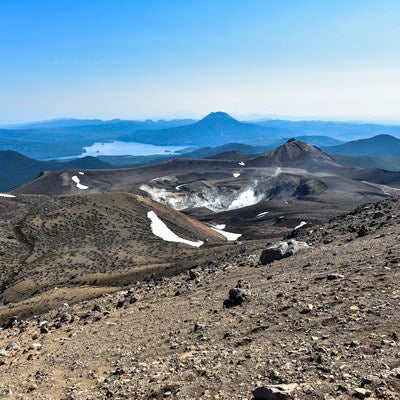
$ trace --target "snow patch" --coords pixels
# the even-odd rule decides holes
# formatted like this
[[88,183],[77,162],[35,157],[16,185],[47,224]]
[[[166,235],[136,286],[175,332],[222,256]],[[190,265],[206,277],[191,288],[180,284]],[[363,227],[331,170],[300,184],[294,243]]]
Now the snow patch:
[[151,221],[151,228],[152,232],[155,236],[159,237],[165,241],[172,242],[177,242],[187,244],[195,247],[199,247],[205,243],[202,241],[190,241],[182,238],[178,236],[168,228],[166,224],[156,215],[154,211],[148,211],[147,216]]
[[224,230],[226,226],[225,224],[219,224],[217,225],[211,227],[218,229],[216,230]]
[[245,163],[242,161],[241,160],[238,164],[241,166],[245,166]]
[[[238,239],[242,234],[233,233],[231,232],[227,232],[221,229],[218,229],[214,227],[211,227],[211,229],[220,234],[224,236],[229,241],[234,241]],[[224,227],[226,226],[224,225],[223,225]]]
[[256,217],[258,218],[266,215],[270,212],[267,211],[265,212],[259,213]]
[[80,180],[78,176],[75,175],[71,177],[72,181],[76,183],[76,187],[83,190],[88,189],[88,186],[86,186],[80,183]]
[[307,224],[307,222],[303,221],[301,221],[300,224],[295,227],[294,226],[294,230],[296,230]]
[[84,175],[84,172],[80,172],[82,171],[78,172],[79,175]]
[[242,174],[238,173],[233,173],[233,177],[237,178],[238,177]]
[[13,198],[17,197],[14,195],[2,193],[0,193],[0,197]]

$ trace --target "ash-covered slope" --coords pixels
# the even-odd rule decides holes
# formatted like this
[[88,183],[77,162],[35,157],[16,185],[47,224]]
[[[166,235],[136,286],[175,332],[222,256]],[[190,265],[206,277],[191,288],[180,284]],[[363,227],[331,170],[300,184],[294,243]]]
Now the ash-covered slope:
[[[265,266],[256,265],[266,240],[248,244],[244,252],[215,260],[213,248],[208,259],[199,261],[195,270],[172,277],[132,283],[125,290],[78,304],[52,308],[50,312],[25,321],[20,317],[10,323],[8,328],[0,331],[2,390],[9,397],[32,399],[56,398],[97,399],[114,398],[137,399],[252,399],[252,390],[262,387],[276,393],[264,398],[305,400],[336,399],[375,399],[398,400],[400,391],[398,350],[399,346],[400,316],[398,309],[400,286],[400,202],[393,198],[377,204],[369,204],[314,229],[302,228],[302,237],[313,246],[309,249]],[[239,282],[252,294],[239,307],[224,309],[223,304],[230,290]]]
[[136,195],[117,193],[103,193],[72,196],[25,196],[13,198],[0,198],[0,242],[2,269],[1,274],[1,290],[0,299],[6,302],[15,302],[58,286],[76,287],[84,284],[102,288],[120,284],[137,276],[148,276],[166,268],[178,269],[186,263],[192,264],[191,257],[201,257],[202,248],[178,242],[171,242],[171,232],[165,237],[165,229],[157,220],[154,227],[147,213],[152,212],[178,237],[196,244],[217,242],[225,244],[225,237],[199,222],[174,210]]
[[237,161],[223,160],[195,159],[173,159],[161,163],[134,168],[98,170],[78,170],[51,172],[53,171],[47,171],[40,177],[27,183],[12,191],[15,194],[48,194],[57,195],[82,193],[82,189],[77,186],[73,176],[78,176],[83,185],[88,187],[84,189],[87,193],[106,192],[122,192],[139,193],[139,185],[164,176],[171,176],[188,175],[191,180],[203,180],[212,179],[216,176],[223,178],[227,178],[232,176],[232,170],[237,170],[240,166]]

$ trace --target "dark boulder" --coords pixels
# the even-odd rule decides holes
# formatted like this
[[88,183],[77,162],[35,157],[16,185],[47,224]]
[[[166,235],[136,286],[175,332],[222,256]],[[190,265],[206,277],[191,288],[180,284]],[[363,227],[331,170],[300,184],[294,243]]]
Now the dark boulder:
[[228,298],[224,300],[223,304],[224,308],[229,308],[241,305],[243,302],[249,300],[249,299],[251,295],[247,284],[241,280],[239,280],[235,288],[230,289],[228,296]]

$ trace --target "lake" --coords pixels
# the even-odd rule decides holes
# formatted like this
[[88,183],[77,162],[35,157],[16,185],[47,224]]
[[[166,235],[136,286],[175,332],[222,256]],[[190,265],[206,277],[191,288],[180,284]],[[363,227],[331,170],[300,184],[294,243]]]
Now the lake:
[[90,146],[84,147],[85,152],[79,157],[90,156],[104,156],[108,155],[113,156],[127,156],[125,155],[140,156],[175,153],[187,147],[183,146],[158,146],[134,142],[128,142],[114,141],[112,142],[98,142]]

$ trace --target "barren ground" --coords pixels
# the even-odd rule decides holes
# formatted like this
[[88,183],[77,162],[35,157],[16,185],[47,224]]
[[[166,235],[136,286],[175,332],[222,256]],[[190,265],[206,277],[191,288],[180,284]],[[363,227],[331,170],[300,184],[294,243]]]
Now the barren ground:
[[[211,252],[208,262],[203,261],[191,275],[183,273],[173,277],[130,284],[129,290],[106,294],[96,299],[58,308],[24,321],[20,320],[0,332],[0,394],[1,398],[35,399],[252,399],[252,390],[259,386],[292,384],[291,396],[295,399],[340,399],[363,398],[400,399],[400,316],[398,311],[400,300],[400,210],[398,198],[362,207],[350,215],[336,218],[319,227],[304,227],[293,235],[311,244],[312,248],[266,266],[258,265],[258,258],[266,243],[250,243],[245,253],[214,260]],[[229,291],[241,278],[251,289],[251,298],[240,306],[224,309],[222,305]]]

